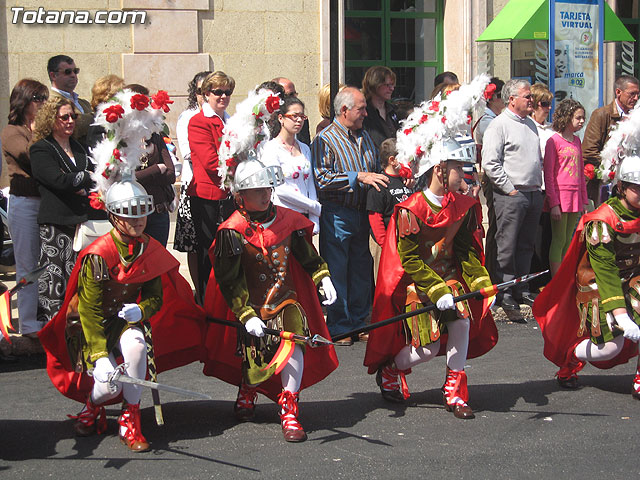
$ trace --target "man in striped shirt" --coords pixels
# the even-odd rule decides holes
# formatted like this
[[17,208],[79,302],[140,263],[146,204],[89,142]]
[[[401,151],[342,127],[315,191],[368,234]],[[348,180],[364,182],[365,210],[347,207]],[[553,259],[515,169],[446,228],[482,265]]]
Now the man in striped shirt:
[[332,337],[363,326],[371,308],[372,260],[368,246],[369,228],[366,201],[368,188],[387,187],[388,178],[381,171],[376,147],[368,133],[361,128],[366,114],[366,101],[364,96],[356,87],[346,87],[335,96],[334,105],[336,116],[333,122],[316,136],[312,144],[312,158],[319,199],[322,205],[322,213],[320,219],[320,253],[327,263],[338,295],[337,301],[327,308],[327,324]]

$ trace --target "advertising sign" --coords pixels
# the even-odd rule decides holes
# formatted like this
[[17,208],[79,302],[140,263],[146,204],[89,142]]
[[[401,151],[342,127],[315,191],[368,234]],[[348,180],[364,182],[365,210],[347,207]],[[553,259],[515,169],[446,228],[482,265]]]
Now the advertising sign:
[[602,77],[603,11],[603,0],[550,0],[550,45],[549,54],[550,66],[549,71],[550,89],[555,95],[555,104],[566,98],[571,98],[580,102],[585,108],[587,116],[602,104]]

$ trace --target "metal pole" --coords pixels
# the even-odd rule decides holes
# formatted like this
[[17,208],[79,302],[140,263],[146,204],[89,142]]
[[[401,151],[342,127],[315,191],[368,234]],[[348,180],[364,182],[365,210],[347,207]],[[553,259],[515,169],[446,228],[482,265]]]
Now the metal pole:
[[331,98],[330,107],[331,119],[333,119],[335,115],[334,108],[334,98],[338,92],[339,78],[339,15],[338,0],[330,0],[330,100]]

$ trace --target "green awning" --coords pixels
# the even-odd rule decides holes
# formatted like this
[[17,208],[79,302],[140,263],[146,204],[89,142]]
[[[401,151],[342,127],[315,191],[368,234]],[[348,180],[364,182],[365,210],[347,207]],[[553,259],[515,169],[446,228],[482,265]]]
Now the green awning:
[[[548,0],[510,0],[478,38],[477,42],[492,41],[529,40],[548,40],[549,7]],[[636,41],[606,2],[605,4],[605,27],[604,42],[625,41]]]

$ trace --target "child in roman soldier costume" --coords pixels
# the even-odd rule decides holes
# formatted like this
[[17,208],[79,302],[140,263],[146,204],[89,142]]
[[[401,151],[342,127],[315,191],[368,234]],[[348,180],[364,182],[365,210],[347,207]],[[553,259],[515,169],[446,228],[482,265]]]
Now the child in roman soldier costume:
[[[544,356],[561,368],[556,375],[560,386],[571,389],[579,388],[577,373],[589,362],[596,367],[606,369],[626,362],[638,354],[638,342],[640,335],[640,228],[640,110],[636,109],[613,131],[602,152],[598,177],[606,183],[612,182],[616,186],[615,194],[597,209],[581,218],[571,244],[558,272],[536,300],[532,310],[541,328],[544,340]],[[633,398],[640,399],[640,368],[638,366],[632,387]]]
[[237,321],[245,326],[241,329],[211,323],[207,333],[206,344],[208,351],[204,372],[240,387],[233,411],[239,422],[253,419],[258,391],[277,401],[285,440],[291,442],[305,441],[307,435],[298,420],[298,398],[300,390],[321,380],[337,367],[338,362],[332,346],[308,348],[291,340],[264,334],[265,327],[307,336],[311,333],[329,337],[315,288],[322,287],[328,305],[336,301],[336,292],[331,282],[326,264],[311,244],[313,223],[305,216],[287,208],[273,206],[272,197],[274,187],[282,184],[284,180],[280,165],[265,165],[260,159],[261,146],[268,138],[267,121],[280,104],[279,98],[268,91],[262,90],[238,105],[237,112],[227,123],[222,141],[220,175],[235,194],[238,210],[220,226],[210,252],[213,269],[206,293],[205,310],[214,317]]
[[[178,273],[179,263],[160,243],[143,233],[148,215],[154,211],[154,200],[133,177],[134,170],[151,134],[162,129],[163,116],[158,105],[149,106],[149,98],[125,90],[100,107],[96,120],[108,130],[108,135],[92,153],[97,164],[95,180],[97,186],[92,201],[96,207],[106,208],[113,228],[81,251],[71,276],[63,307],[39,334],[47,355],[47,369],[53,383],[65,396],[84,403],[84,407],[75,418],[74,429],[79,437],[104,432],[107,427],[104,404],[124,401],[118,422],[120,439],[132,452],[148,451],[149,445],[142,433],[140,415],[141,386],[112,380],[117,369],[130,377],[144,380],[148,373],[155,373],[202,359],[201,341],[204,330],[204,313],[194,302],[189,284]],[[115,116],[108,116],[113,110],[120,113]]]
[[370,373],[374,373],[384,399],[393,402],[402,402],[409,396],[405,376],[414,367],[440,354],[446,354],[446,379],[442,388],[444,406],[458,418],[465,419],[475,418],[468,404],[467,378],[464,369],[466,360],[486,353],[497,343],[497,331],[489,310],[492,300],[454,303],[454,297],[470,291],[490,286],[491,281],[483,264],[481,212],[477,199],[458,193],[463,181],[462,165],[475,162],[475,144],[467,133],[469,112],[480,104],[489,78],[484,75],[443,99],[439,97],[420,106],[410,115],[397,135],[398,157],[404,167],[400,173],[416,175],[418,191],[407,200],[396,205],[388,230],[382,253],[371,322],[381,321],[403,312],[409,312],[432,303],[436,305],[436,310],[371,331],[364,362]]

